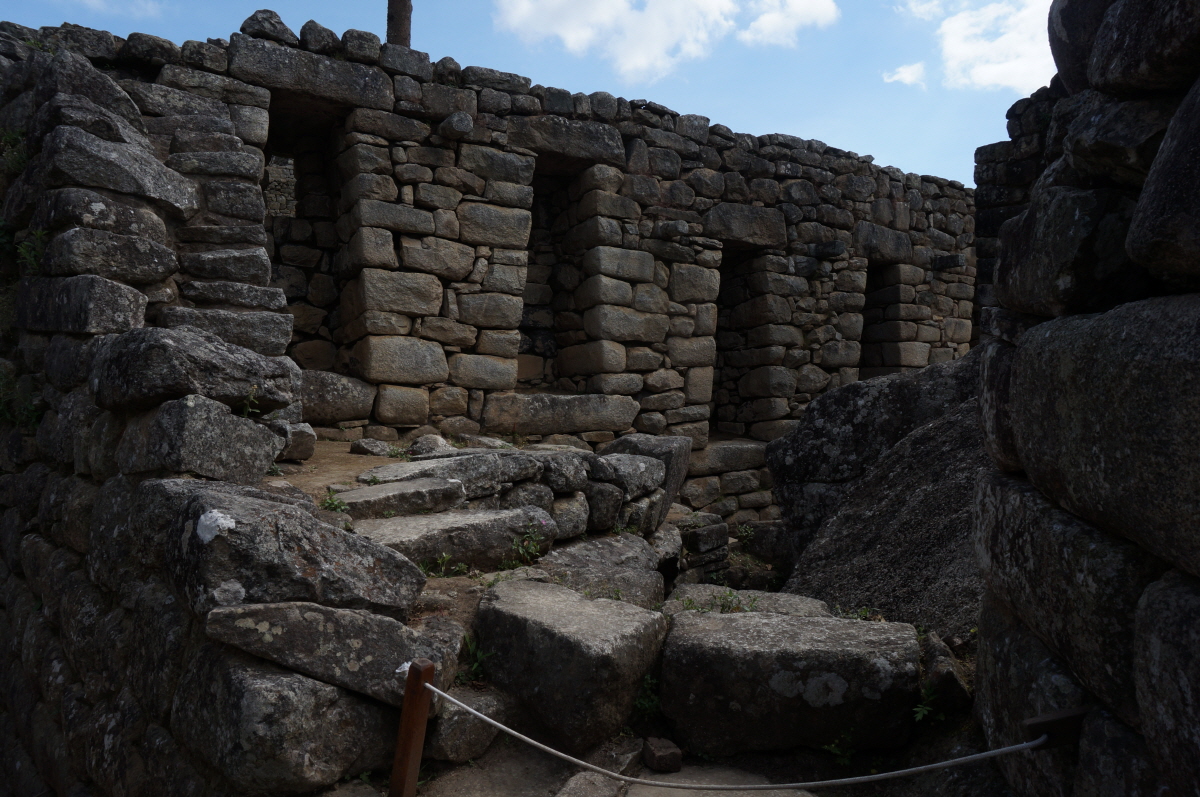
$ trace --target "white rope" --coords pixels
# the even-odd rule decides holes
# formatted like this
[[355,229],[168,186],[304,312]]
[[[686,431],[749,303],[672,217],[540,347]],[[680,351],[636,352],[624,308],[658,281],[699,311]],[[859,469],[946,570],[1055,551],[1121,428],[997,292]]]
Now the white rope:
[[856,785],[909,776],[951,767],[970,764],[1013,753],[1036,748],[1048,741],[1049,735],[1044,735],[1033,741],[937,763],[881,774],[832,780],[785,784],[719,785],[685,784],[646,780],[618,774],[552,749],[497,722],[429,684],[425,684],[426,688],[476,717],[521,741],[570,763],[612,779],[627,783],[679,790],[706,791],[767,791],[809,789],[827,787]]

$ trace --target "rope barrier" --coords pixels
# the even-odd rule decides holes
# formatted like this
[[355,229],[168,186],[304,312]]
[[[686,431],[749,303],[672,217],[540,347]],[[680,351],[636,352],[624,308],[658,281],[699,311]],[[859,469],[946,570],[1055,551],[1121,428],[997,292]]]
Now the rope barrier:
[[863,784],[915,775],[931,771],[970,764],[1018,752],[1034,749],[1047,743],[1051,735],[1045,734],[1033,741],[937,763],[881,774],[803,783],[742,785],[718,785],[684,784],[647,780],[615,773],[555,750],[513,730],[475,710],[430,684],[424,683],[427,689],[476,717],[523,742],[572,764],[612,779],[626,783],[679,790],[702,791],[768,791],[809,789]]

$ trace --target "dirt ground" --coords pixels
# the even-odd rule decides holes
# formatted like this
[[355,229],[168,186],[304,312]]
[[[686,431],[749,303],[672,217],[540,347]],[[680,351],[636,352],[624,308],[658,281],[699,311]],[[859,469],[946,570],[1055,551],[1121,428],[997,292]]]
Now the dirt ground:
[[315,456],[300,465],[281,464],[282,476],[267,477],[267,483],[286,481],[319,502],[325,496],[330,485],[341,484],[354,485],[358,476],[365,471],[380,465],[393,463],[399,461],[391,458],[354,454],[350,453],[350,442],[317,441]]

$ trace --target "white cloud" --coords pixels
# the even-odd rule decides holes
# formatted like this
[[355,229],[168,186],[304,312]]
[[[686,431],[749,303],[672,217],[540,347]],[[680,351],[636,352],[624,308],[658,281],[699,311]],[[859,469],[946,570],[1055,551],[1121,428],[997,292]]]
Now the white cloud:
[[932,20],[942,16],[944,12],[941,0],[906,0],[905,5],[897,7],[897,10],[911,15],[924,20]]
[[757,0],[753,4],[753,9],[758,15],[747,28],[737,34],[738,39],[748,44],[766,44],[792,47],[796,45],[796,35],[799,28],[810,25],[825,27],[835,22],[840,17],[840,11],[834,0]]
[[98,13],[137,18],[152,18],[161,16],[165,4],[156,0],[119,0],[115,3],[108,0],[73,0],[91,11]]
[[[578,56],[594,50],[611,62],[619,75],[628,80],[655,80],[672,70],[680,61],[708,56],[718,41],[734,31],[745,44],[795,46],[797,30],[806,25],[825,26],[835,21],[840,13],[835,0],[589,0],[496,0],[496,24],[529,41],[557,38],[568,52]],[[744,28],[738,23],[750,19]]]
[[1050,0],[1009,0],[962,11],[944,19],[938,30],[945,67],[945,85],[954,88],[991,88],[1006,87],[1027,94],[1048,83],[1057,71],[1048,44],[1047,22]]
[[899,82],[908,85],[916,85],[926,88],[925,82],[926,70],[924,61],[917,63],[901,66],[894,70],[883,74],[883,80],[888,83]]

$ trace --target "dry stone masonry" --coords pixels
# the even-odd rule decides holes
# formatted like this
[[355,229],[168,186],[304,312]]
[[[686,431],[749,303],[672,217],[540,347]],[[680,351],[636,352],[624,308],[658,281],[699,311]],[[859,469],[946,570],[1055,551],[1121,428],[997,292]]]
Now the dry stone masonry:
[[[785,570],[795,556],[765,451],[821,405],[879,375],[901,384],[927,365],[965,379],[974,331],[975,192],[954,181],[906,173],[823,143],[785,135],[750,136],[652,102],[533,85],[525,78],[426,54],[354,29],[339,36],[311,20],[296,35],[272,11],[257,11],[227,40],[172,42],[137,32],[126,38],[72,25],[35,30],[0,22],[0,190],[4,230],[0,403],[0,743],[6,754],[0,795],[281,795],[327,793],[341,780],[388,769],[404,688],[397,664],[423,655],[448,689],[463,656],[482,656],[495,691],[469,698],[498,716],[530,719],[558,746],[582,753],[619,732],[658,675],[662,708],[693,752],[767,751],[830,744],[861,725],[863,749],[901,745],[913,731],[913,711],[938,668],[911,625],[836,618],[819,600],[713,587],[732,577],[731,553],[747,546]],[[381,459],[323,501],[263,475],[285,466],[298,473],[330,441]],[[482,755],[495,735],[443,705],[430,729],[429,757],[458,763]],[[429,610],[428,573],[505,571],[476,589],[474,623]],[[1084,497],[1103,473],[1071,470],[1072,441],[1037,426],[1035,406],[1020,434],[1060,447],[1027,468]],[[1117,568],[1150,583],[1163,635],[1187,607],[1187,578],[1146,562]],[[1193,498],[1181,491],[1177,508],[1140,525],[1139,542],[1156,556],[1190,556],[1175,540]],[[1186,281],[1187,268],[1148,215],[1141,245],[1165,271],[1138,284]],[[1128,671],[1087,688],[1114,697],[1115,722],[1131,722]],[[1078,515],[1139,527],[1125,497],[1094,512],[1061,498]],[[1149,364],[1139,390],[1185,375]],[[1106,192],[1094,207],[1125,213],[1123,188]],[[1026,367],[1056,369],[1053,340]],[[1127,392],[1088,394],[1117,413]],[[1078,330],[1079,337],[1122,346],[1111,332]],[[1187,137],[1163,148],[1187,161]],[[1079,633],[1073,652],[1107,640]],[[849,476],[812,476],[833,490]],[[1132,314],[1151,330],[1161,317]],[[731,665],[751,674],[730,684]]]

